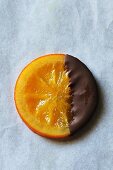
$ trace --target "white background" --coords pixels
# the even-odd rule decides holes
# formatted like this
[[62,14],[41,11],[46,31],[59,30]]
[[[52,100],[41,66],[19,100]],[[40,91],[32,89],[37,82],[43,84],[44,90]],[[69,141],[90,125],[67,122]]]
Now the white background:
[[[0,170],[113,170],[113,1],[111,0],[32,0],[0,0]],[[78,135],[76,135],[75,139],[71,141],[63,142],[54,141],[43,138],[35,134],[28,129],[21,120],[16,111],[13,97],[15,82],[21,70],[32,60],[37,57],[49,53],[67,53],[76,56],[86,64],[93,73],[98,83],[100,96],[100,102],[97,114],[94,120]]]

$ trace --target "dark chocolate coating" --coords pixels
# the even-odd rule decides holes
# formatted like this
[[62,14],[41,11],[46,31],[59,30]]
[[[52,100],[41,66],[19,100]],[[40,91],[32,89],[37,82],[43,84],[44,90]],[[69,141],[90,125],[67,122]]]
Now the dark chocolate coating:
[[68,71],[69,71],[70,85],[71,93],[70,91],[71,99],[71,111],[72,119],[69,123],[69,126],[71,134],[77,130],[82,126],[83,126],[86,121],[87,123],[87,121],[94,112],[95,109],[97,105],[98,97],[96,82],[92,74],[85,64],[84,65],[81,61],[74,57],[69,55],[65,55],[65,66]]

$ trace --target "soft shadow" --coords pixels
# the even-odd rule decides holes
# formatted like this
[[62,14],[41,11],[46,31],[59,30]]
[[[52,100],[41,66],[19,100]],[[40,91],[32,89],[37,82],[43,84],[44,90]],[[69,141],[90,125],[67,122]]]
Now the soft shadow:
[[104,94],[101,87],[100,86],[98,82],[96,82],[98,91],[98,97],[99,95],[98,99],[99,97],[97,108],[96,107],[95,113],[85,125],[73,135],[67,138],[63,139],[48,139],[48,138],[45,140],[51,140],[51,142],[58,143],[64,143],[68,144],[76,142],[74,141],[82,140],[90,134],[96,126],[101,120],[102,115],[103,117],[104,102],[103,103],[104,99]]

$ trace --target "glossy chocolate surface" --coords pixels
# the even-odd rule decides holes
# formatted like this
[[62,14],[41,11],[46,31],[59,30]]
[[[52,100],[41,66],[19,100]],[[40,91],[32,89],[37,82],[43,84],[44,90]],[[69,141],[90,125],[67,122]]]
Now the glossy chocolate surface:
[[69,126],[71,134],[77,130],[82,126],[84,125],[94,112],[95,109],[97,105],[98,97],[97,88],[95,80],[92,74],[85,64],[84,65],[81,61],[74,57],[69,55],[65,55],[65,66],[66,68],[69,72],[70,83],[71,93],[71,109],[72,119],[70,122]]

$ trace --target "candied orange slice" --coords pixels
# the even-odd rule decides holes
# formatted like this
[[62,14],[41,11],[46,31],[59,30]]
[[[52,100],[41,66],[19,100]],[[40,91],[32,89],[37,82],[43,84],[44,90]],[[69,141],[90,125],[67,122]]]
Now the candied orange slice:
[[21,117],[28,127],[38,134],[48,137],[57,138],[68,136],[70,133],[69,127],[70,115],[70,95],[69,80],[68,73],[64,65],[64,55],[62,54],[55,54],[53,55],[49,55],[41,57],[36,59],[28,65],[24,69],[21,73],[17,81],[15,89],[15,100],[17,109]]

